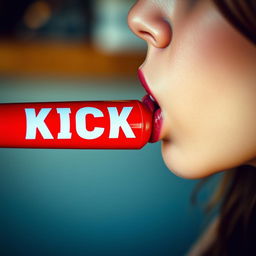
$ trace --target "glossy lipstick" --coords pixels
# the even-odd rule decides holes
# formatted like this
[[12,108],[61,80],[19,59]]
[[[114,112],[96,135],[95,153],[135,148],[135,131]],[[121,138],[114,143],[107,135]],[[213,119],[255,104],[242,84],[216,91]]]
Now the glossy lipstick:
[[162,111],[148,84],[143,73],[141,69],[139,69],[138,72],[138,76],[141,83],[145,90],[146,90],[147,94],[142,98],[142,102],[153,112],[153,124],[152,131],[150,139],[150,142],[155,143],[153,142],[157,142],[160,138],[160,135],[163,121],[162,112]]

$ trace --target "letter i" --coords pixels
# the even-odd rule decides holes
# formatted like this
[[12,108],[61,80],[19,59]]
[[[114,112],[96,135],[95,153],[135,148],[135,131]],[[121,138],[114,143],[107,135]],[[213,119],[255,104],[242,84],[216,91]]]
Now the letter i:
[[70,108],[57,108],[57,112],[60,116],[60,131],[57,138],[60,139],[71,139],[72,135],[72,133],[70,131],[70,115],[71,111]]

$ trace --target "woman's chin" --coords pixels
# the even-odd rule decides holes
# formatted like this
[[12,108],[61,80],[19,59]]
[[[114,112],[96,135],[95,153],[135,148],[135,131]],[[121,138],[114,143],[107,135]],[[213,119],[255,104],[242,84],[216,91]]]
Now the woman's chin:
[[175,175],[185,179],[199,179],[204,178],[213,174],[219,172],[217,168],[216,170],[213,166],[207,166],[207,164],[203,163],[202,160],[195,157],[191,159],[188,158],[179,148],[174,145],[169,141],[162,141],[162,156],[165,163],[165,164],[169,170],[175,174]]

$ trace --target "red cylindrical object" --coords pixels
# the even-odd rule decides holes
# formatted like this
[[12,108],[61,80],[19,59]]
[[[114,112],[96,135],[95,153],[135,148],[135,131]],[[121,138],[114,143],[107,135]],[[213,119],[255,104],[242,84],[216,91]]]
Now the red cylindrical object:
[[61,148],[94,149],[141,149],[149,140],[151,135],[152,125],[152,112],[140,102],[136,100],[128,101],[96,101],[74,102],[29,103],[12,103],[0,104],[0,147],[17,148]]

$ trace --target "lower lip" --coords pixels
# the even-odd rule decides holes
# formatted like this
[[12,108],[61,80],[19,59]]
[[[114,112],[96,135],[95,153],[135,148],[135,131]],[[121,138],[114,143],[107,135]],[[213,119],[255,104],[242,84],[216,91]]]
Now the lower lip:
[[160,109],[150,98],[149,95],[147,95],[143,97],[142,101],[146,107],[147,106],[153,113],[153,122],[152,127],[153,125],[151,136],[149,142],[153,143],[158,141],[160,140],[160,136],[163,120],[161,107]]
[[159,141],[160,137],[160,134],[162,126],[163,120],[162,116],[162,112],[160,108],[158,109],[154,112],[153,121],[153,128],[152,133],[150,139],[149,143],[150,142],[153,143]]

